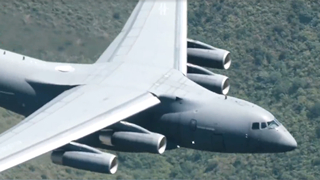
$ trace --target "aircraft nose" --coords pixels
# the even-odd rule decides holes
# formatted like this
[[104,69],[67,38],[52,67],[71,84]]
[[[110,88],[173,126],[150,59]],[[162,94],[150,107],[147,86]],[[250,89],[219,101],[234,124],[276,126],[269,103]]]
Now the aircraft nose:
[[297,143],[293,136],[287,131],[285,127],[281,126],[273,130],[272,129],[269,131],[265,131],[267,132],[271,132],[268,134],[266,133],[266,137],[265,135],[264,138],[265,142],[261,141],[262,147],[263,150],[264,148],[264,152],[275,152],[279,153],[280,152],[284,152],[291,151],[297,148]]
[[280,127],[281,136],[279,144],[281,151],[285,152],[287,151],[291,151],[297,148],[297,143],[293,136],[287,131],[285,127],[281,126],[283,127]]
[[288,131],[286,134],[285,132],[284,139],[283,137],[280,144],[282,150],[283,148],[283,151],[291,151],[297,148],[297,143],[295,139],[293,137]]

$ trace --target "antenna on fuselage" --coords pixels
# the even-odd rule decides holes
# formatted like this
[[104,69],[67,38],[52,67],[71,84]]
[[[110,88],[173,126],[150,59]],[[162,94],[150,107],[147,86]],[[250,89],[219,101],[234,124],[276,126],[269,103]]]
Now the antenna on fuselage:
[[227,99],[227,95],[225,95],[225,101]]

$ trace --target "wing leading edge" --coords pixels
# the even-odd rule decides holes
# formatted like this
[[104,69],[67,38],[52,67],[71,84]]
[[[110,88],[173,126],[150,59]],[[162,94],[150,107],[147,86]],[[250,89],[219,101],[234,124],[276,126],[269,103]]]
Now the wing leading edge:
[[[118,88],[100,89],[96,87],[89,87],[83,86],[83,87],[72,89],[65,92],[53,100],[54,103],[49,103],[31,115],[19,124],[9,130],[0,137],[0,172],[38,156],[62,146],[72,141],[90,134],[124,119],[160,103],[158,98],[149,93],[141,92],[134,92]],[[97,101],[96,96],[101,94],[100,99],[103,101]],[[100,93],[103,91],[107,95],[104,96]]]
[[[145,79],[140,88],[126,88],[126,86],[117,86],[118,77],[122,78],[122,84],[128,84],[124,78],[126,74],[117,75],[121,73],[125,72],[125,63],[122,71],[108,75],[100,74],[100,78],[108,80],[109,83],[92,83],[89,85],[80,86],[66,91],[54,99],[32,114],[16,126],[10,129],[0,136],[0,172],[14,166],[62,146],[74,140],[81,138],[133,115],[160,103],[159,99],[146,91],[158,80],[157,75],[170,69],[174,68],[186,75],[187,21],[187,4],[186,0],[172,0],[168,1],[148,0],[140,0],[122,31],[114,41],[101,56],[96,63],[99,67],[101,63],[110,62],[128,62],[127,66],[134,64],[142,68],[155,67],[162,70],[155,75]],[[133,77],[139,78],[139,74]]]
[[140,0],[136,6],[121,32],[111,44],[99,58],[96,63],[100,63],[116,61],[127,61],[145,64],[149,64],[161,67],[167,67],[177,69],[186,75],[187,51],[187,0],[172,0],[168,1],[166,0],[162,1],[156,0]]

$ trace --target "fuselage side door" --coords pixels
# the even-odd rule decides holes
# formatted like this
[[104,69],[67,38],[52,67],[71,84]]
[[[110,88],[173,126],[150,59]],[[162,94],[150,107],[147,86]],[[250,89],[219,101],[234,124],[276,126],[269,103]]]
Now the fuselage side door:
[[248,144],[248,151],[251,152],[259,152],[261,148],[261,140],[260,138],[261,134],[260,123],[258,122],[252,122],[251,124],[250,122],[247,140]]

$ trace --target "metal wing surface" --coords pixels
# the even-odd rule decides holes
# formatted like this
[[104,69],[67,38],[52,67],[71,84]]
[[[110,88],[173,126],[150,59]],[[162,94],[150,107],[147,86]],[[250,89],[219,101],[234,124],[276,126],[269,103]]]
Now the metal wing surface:
[[186,74],[186,68],[187,54],[186,50],[187,46],[187,0],[140,0],[124,27],[120,33],[107,49],[100,57],[97,62],[98,63],[117,61],[127,61],[146,64],[161,67],[176,68],[184,74]]
[[178,92],[184,81],[184,76],[171,69],[176,69],[186,75],[187,21],[187,0],[140,0],[122,31],[94,65],[96,69],[86,77],[82,85],[66,91],[32,114],[20,123],[0,136],[0,172],[28,160],[57,148],[117,122],[161,102],[149,92]]
[[19,124],[5,132],[0,138],[0,172],[14,166],[57,148],[82,137],[104,128],[137,113],[155,105],[160,102],[156,97],[149,93],[121,88],[89,86],[82,86],[66,91],[28,117]]

